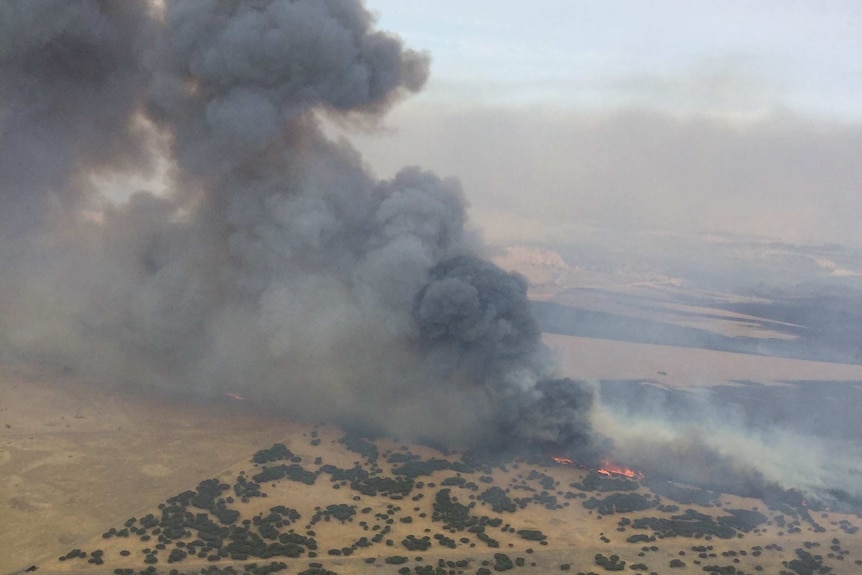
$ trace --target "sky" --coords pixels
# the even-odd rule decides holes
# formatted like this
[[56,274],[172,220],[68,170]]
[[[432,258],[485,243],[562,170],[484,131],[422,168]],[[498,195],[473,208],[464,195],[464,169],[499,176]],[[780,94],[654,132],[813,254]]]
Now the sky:
[[622,1],[538,0],[533,2],[368,0],[365,5],[378,15],[380,27],[400,35],[410,47],[432,54],[432,76],[424,92],[395,107],[380,130],[349,135],[372,167],[384,178],[406,164],[417,164],[460,179],[471,202],[473,221],[491,241],[552,241],[598,230],[626,233],[728,234],[806,243],[840,243],[862,248],[857,214],[862,213],[862,97],[862,4],[851,1]]

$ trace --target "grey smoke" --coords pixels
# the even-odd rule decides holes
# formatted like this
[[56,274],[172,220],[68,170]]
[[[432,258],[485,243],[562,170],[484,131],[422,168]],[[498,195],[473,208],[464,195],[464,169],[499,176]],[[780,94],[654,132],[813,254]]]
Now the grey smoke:
[[[591,392],[574,382],[553,380],[550,363],[527,305],[525,280],[476,257],[477,241],[465,231],[466,205],[459,183],[412,167],[385,181],[376,181],[349,144],[327,140],[320,127],[319,115],[371,123],[404,95],[421,89],[428,75],[429,57],[405,48],[397,37],[375,29],[372,15],[356,0],[168,0],[163,8],[126,0],[13,0],[0,4],[0,259],[0,358],[69,370],[107,385],[152,388],[206,397],[233,391],[286,414],[333,419],[374,429],[470,444],[502,440],[582,445],[590,441]],[[167,160],[167,194],[138,190],[119,206],[105,202],[93,182],[96,175],[153,173],[161,158]]]
[[[706,432],[669,424],[668,417],[641,422],[604,411],[587,385],[557,378],[526,301],[526,282],[475,256],[482,246],[466,229],[466,202],[459,183],[410,166],[384,182],[373,178],[351,145],[326,138],[320,127],[321,114],[345,122],[375,123],[397,100],[420,89],[428,77],[429,57],[404,48],[399,39],[378,29],[360,2],[341,0],[178,0],[165,2],[164,10],[132,0],[5,0],[0,9],[0,359],[66,370],[107,385],[211,398],[233,391],[281,413],[467,445],[524,442],[588,457],[598,448],[593,426],[615,439],[617,455],[636,465],[661,467],[673,462],[687,480],[703,483],[703,476],[722,484],[780,481],[809,487],[823,476],[806,473],[823,467],[816,444],[803,452],[812,460],[789,468],[783,455],[794,451],[785,434],[756,441],[717,425]],[[153,175],[161,160],[167,163],[167,193],[128,189],[127,203],[106,203],[93,179],[106,174]],[[833,485],[851,490],[859,474],[849,468]]]
[[[685,402],[687,413],[673,415],[669,405],[648,398],[635,409],[598,402],[591,419],[597,434],[612,436],[614,440],[613,453],[622,460],[646,472],[647,476],[656,480],[672,480],[710,489],[754,497],[780,494],[780,490],[795,489],[815,501],[845,511],[859,512],[859,479],[862,474],[862,452],[855,441],[817,435],[793,429],[785,423],[767,426],[751,425],[739,409],[729,405],[716,403],[716,398],[709,392]],[[837,490],[856,498],[855,502],[842,501],[834,495]]]
[[527,367],[534,371],[541,369],[541,365],[530,365],[538,357],[540,330],[530,311],[526,297],[527,283],[522,277],[507,273],[490,263],[473,256],[464,255],[446,260],[432,268],[429,280],[419,293],[414,312],[421,337],[430,348],[438,367],[446,370],[445,375],[449,376],[456,372],[464,373],[469,379],[493,384],[511,375],[520,368]]

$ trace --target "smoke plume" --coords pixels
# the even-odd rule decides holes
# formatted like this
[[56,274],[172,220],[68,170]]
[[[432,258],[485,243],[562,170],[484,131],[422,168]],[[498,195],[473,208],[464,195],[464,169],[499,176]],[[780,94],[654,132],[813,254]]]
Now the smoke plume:
[[[288,414],[334,419],[368,428],[464,443],[510,440],[580,446],[590,443],[591,393],[574,382],[553,380],[549,361],[526,302],[526,281],[476,257],[477,240],[465,231],[466,205],[459,183],[410,166],[387,181],[376,181],[349,144],[329,140],[320,128],[321,115],[371,124],[404,95],[421,89],[428,75],[429,57],[405,48],[397,37],[376,29],[374,19],[358,0],[168,0],[161,4],[123,0],[11,0],[0,4],[0,313],[0,354],[5,361],[37,362],[112,385],[160,389],[203,397],[235,392]],[[151,177],[163,166],[167,191],[127,191],[128,202],[107,202],[94,181],[112,175]]]
[[[0,349],[0,361],[37,364],[113,386],[207,398],[236,392],[277,412],[470,447],[507,444],[545,446],[584,459],[611,448],[592,428],[614,439],[613,454],[631,464],[698,485],[758,494],[776,484],[824,493],[834,487],[857,496],[859,468],[824,463],[825,448],[816,441],[779,432],[756,434],[723,418],[699,416],[686,423],[664,413],[650,419],[595,405],[593,389],[582,383],[557,378],[526,299],[527,282],[476,256],[483,246],[466,228],[466,202],[459,183],[410,166],[385,182],[375,179],[351,145],[326,137],[320,117],[372,125],[398,100],[421,89],[429,74],[429,56],[406,49],[398,38],[375,28],[374,17],[356,0],[8,0],[0,2]],[[97,183],[106,178],[151,180],[162,171],[165,190],[123,190],[124,202],[107,201]]]

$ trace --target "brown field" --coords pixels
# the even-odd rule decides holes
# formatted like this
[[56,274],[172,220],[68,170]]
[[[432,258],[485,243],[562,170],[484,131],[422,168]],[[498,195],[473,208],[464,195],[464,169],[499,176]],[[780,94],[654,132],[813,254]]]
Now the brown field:
[[103,390],[71,380],[46,383],[41,376],[5,371],[0,372],[0,546],[0,572],[4,573],[49,556],[101,532],[104,527],[198,481],[200,477],[219,471],[264,445],[284,436],[289,429],[287,422],[249,415],[230,403],[207,406],[180,405]]
[[[466,485],[448,487],[461,504],[475,503],[474,515],[500,519],[502,524],[485,530],[500,546],[492,549],[473,532],[448,530],[431,518],[435,498],[445,479],[459,476],[451,469],[420,477],[406,498],[363,494],[319,471],[326,463],[344,469],[357,465],[385,477],[392,476],[391,453],[456,461],[461,456],[385,439],[376,440],[380,456],[375,466],[337,441],[343,433],[334,426],[316,426],[254,416],[240,400],[202,406],[105,392],[71,380],[48,385],[36,377],[5,371],[0,381],[0,543],[0,574],[35,565],[41,573],[113,573],[114,569],[142,570],[150,553],[163,573],[174,567],[189,574],[214,565],[223,568],[279,560],[287,564],[283,573],[300,573],[316,561],[335,573],[398,573],[399,568],[438,564],[438,560],[468,562],[445,567],[447,572],[476,573],[486,560],[493,572],[495,552],[523,562],[517,573],[553,573],[570,563],[572,572],[609,572],[594,563],[595,554],[616,555],[627,564],[626,573],[701,573],[703,565],[730,566],[745,572],[779,573],[799,548],[819,553],[836,574],[859,573],[862,557],[862,536],[845,531],[862,523],[858,517],[823,511],[795,524],[786,510],[770,510],[762,501],[723,495],[715,506],[681,505],[678,511],[651,509],[602,516],[582,504],[587,497],[605,498],[610,492],[584,491],[570,484],[583,481],[589,471],[572,466],[516,462],[460,474]],[[102,537],[111,528],[122,529],[127,519],[159,514],[159,504],[211,477],[231,487],[243,472],[248,478],[261,470],[250,455],[279,441],[298,457],[298,466],[317,473],[313,486],[285,478],[260,483],[265,496],[233,501],[228,505],[240,513],[236,523],[265,514],[276,504],[295,508],[302,518],[279,531],[314,532],[318,556],[310,558],[308,550],[296,559],[236,560],[191,557],[177,564],[166,563],[171,546],[159,551],[155,534],[146,542],[139,535]],[[729,509],[760,509],[770,522],[731,538],[676,536],[635,543],[626,542],[628,536],[654,532],[619,524],[642,517],[672,517],[688,508],[717,518]],[[515,512],[497,511],[475,498],[490,486],[498,486],[514,498],[543,494],[557,498],[553,510],[534,500]],[[334,504],[356,505],[356,512],[349,521],[312,521],[316,509]],[[387,527],[392,529],[379,543],[351,548],[351,556],[329,554]],[[89,553],[101,549],[104,564],[99,566],[80,558],[58,560],[75,547]],[[401,541],[408,535],[432,537],[427,551],[407,551]],[[511,530],[538,529],[546,536],[545,544],[523,539]],[[439,545],[434,535],[452,538],[455,549]],[[407,556],[404,565],[386,564],[385,557]],[[654,499],[651,490],[642,485],[635,492]],[[669,568],[672,559],[685,561],[685,568]],[[784,515],[788,527],[776,525],[778,515]],[[704,558],[691,547],[704,545]],[[642,562],[648,569],[629,569]],[[229,488],[222,497],[235,495]]]
[[730,383],[736,380],[747,380],[770,384],[796,380],[823,381],[862,381],[862,366],[793,359],[662,345],[655,345],[551,334],[543,334],[543,340],[555,351],[562,370],[571,377],[587,379],[637,379],[654,380],[669,387],[688,388]]

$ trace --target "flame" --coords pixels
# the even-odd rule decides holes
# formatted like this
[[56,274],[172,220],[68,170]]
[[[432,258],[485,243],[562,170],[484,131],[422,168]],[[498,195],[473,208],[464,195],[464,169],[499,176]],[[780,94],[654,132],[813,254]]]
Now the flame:
[[[605,457],[601,463],[601,467],[595,469],[596,472],[609,477],[618,476],[636,480],[641,480],[646,477],[642,472],[623,466]],[[560,456],[552,456],[551,459],[558,464],[565,465],[574,465],[580,467],[584,467],[576,461],[572,459]]]
[[640,472],[618,464],[608,459],[602,459],[602,467],[596,470],[597,472],[607,476],[622,476],[631,479],[640,480],[644,479],[644,474]]
[[229,393],[225,393],[226,396],[234,400],[245,400],[247,399],[237,394],[228,392]]

